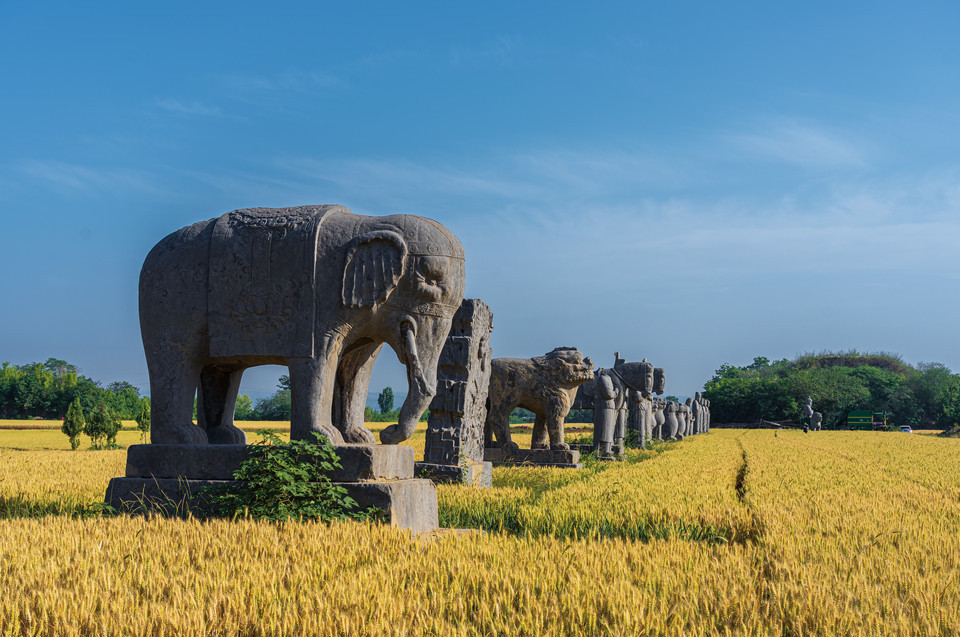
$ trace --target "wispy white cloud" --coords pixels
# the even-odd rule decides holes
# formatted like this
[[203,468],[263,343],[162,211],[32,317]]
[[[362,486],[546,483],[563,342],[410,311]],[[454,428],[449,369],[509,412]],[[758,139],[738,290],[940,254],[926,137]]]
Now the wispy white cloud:
[[518,35],[501,35],[487,40],[476,46],[461,45],[450,48],[449,59],[453,65],[471,64],[491,64],[499,66],[508,66],[512,64],[519,48],[523,45],[523,41]]
[[332,89],[342,86],[342,80],[334,74],[319,70],[305,71],[293,69],[270,75],[260,75],[235,73],[218,75],[215,79],[224,91],[239,96],[255,93],[269,93],[286,91],[305,92]]
[[152,178],[143,172],[111,167],[93,167],[52,160],[24,160],[14,166],[14,171],[26,179],[70,190],[90,190],[99,189],[130,190],[154,192],[156,187]]
[[768,121],[744,130],[727,132],[720,135],[721,139],[748,155],[806,167],[823,168],[862,167],[868,164],[872,153],[867,144],[855,140],[852,135],[810,122],[793,119],[778,119]]
[[221,116],[222,112],[220,108],[216,106],[194,101],[183,101],[171,98],[165,98],[156,100],[156,105],[165,110],[180,114],[216,117]]

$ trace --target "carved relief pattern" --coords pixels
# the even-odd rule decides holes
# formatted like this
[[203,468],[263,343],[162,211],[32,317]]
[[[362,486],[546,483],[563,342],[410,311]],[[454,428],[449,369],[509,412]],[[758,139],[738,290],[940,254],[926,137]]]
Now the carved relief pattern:
[[486,401],[489,382],[491,353],[489,339],[492,328],[492,314],[487,304],[475,299],[466,299],[454,316],[452,327],[439,360],[437,393],[431,404],[426,437],[424,460],[429,463],[458,465],[462,456],[477,461],[483,460],[483,425],[486,418]]
[[[310,208],[281,215],[268,210],[233,211],[217,220],[211,243],[210,296],[211,348],[219,355],[278,353],[290,356],[308,356],[312,354],[312,333],[314,317],[314,292],[312,278],[315,261],[316,230],[325,210]],[[215,325],[229,329],[213,329]]]

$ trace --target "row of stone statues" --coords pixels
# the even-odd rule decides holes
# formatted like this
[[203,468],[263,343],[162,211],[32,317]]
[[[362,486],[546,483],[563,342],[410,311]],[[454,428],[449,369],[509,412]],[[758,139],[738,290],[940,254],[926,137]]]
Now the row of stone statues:
[[640,446],[646,447],[650,440],[683,440],[684,437],[708,432],[710,424],[709,407],[709,400],[703,398],[698,391],[694,397],[687,399],[684,404],[655,397],[649,401],[637,401],[630,406],[629,422],[634,426],[630,428],[638,433]]
[[[579,455],[564,442],[563,421],[581,391],[594,413],[594,447],[604,457],[624,447],[631,407],[641,411],[633,418],[643,438],[674,438],[710,427],[688,406],[659,405],[653,395],[663,393],[663,371],[644,361],[629,363],[618,358],[614,367],[599,370],[575,348],[559,348],[533,359],[491,359],[489,337],[493,326],[491,309],[478,299],[465,299],[465,256],[462,242],[438,221],[412,215],[364,216],[337,205],[311,205],[288,208],[236,210],[177,230],[160,241],[145,258],[139,280],[139,316],[150,381],[152,422],[149,464],[131,446],[126,476],[111,481],[106,500],[117,507],[143,504],[150,488],[161,501],[179,502],[207,480],[227,480],[248,452],[245,433],[234,424],[235,404],[244,370],[263,364],[285,365],[290,372],[292,440],[312,440],[319,434],[337,446],[345,459],[337,480],[361,506],[376,506],[389,513],[393,524],[421,531],[437,528],[437,498],[432,484],[413,475],[489,482],[489,463],[485,460],[484,439],[510,448],[508,414],[519,405],[537,413],[533,439],[535,450],[570,454],[565,466],[578,466]],[[384,345],[394,350],[407,372],[408,390],[396,423],[380,431],[380,447],[363,419],[372,368]],[[411,437],[426,408],[430,407],[424,461],[414,468],[412,448],[397,444]]]
[[677,440],[709,430],[709,402],[698,393],[683,404],[656,397],[665,391],[665,371],[646,361],[627,362],[616,353],[614,367],[593,370],[592,359],[583,357],[577,348],[559,347],[543,356],[530,359],[492,359],[485,429],[485,448],[517,449],[518,445],[511,440],[508,417],[517,406],[532,411],[535,419],[531,449],[570,450],[564,439],[564,419],[572,408],[593,410],[593,449],[599,457],[610,457],[622,454],[629,431],[635,436],[638,444],[645,447],[653,440]]
[[[429,407],[436,416],[426,450],[442,447],[445,459],[451,454],[477,456],[484,440],[510,447],[508,415],[517,405],[535,412],[533,448],[566,450],[562,421],[576,401],[594,412],[594,445],[603,456],[624,448],[630,409],[637,410],[635,430],[644,442],[656,434],[668,439],[687,434],[686,406],[655,408],[652,395],[663,393],[664,372],[646,361],[628,362],[617,356],[613,367],[596,369],[576,348],[562,347],[535,359],[491,359],[489,341],[492,324],[491,309],[477,299],[464,299],[464,251],[459,239],[436,221],[409,215],[374,217],[355,215],[342,206],[321,205],[279,209],[241,209],[180,229],[159,242],[145,259],[140,278],[140,322],[151,382],[154,444],[244,444],[247,437],[233,422],[234,404],[244,369],[260,364],[286,364],[291,382],[291,438],[308,440],[321,433],[335,444],[376,442],[362,418],[372,367],[384,344],[390,344],[408,370],[409,389],[397,423],[380,432],[380,442],[393,445],[411,437],[421,414]],[[198,426],[190,417],[197,396]],[[654,424],[661,410],[665,415],[662,429]]]

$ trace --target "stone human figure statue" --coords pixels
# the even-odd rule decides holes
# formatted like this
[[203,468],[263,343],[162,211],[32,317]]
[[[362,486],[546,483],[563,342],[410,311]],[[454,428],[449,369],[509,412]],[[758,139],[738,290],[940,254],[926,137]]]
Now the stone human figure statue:
[[594,450],[600,458],[622,453],[625,441],[628,411],[627,406],[628,399],[627,392],[631,389],[644,393],[650,393],[655,387],[655,368],[645,360],[638,362],[623,362],[618,352],[615,356],[616,365],[609,369],[599,369],[595,372],[592,390],[594,423]]
[[706,427],[706,431],[709,432],[711,424],[711,417],[710,404],[711,404],[709,399],[704,399],[705,407],[705,411],[706,417],[705,421]]
[[694,434],[694,429],[692,417],[692,413],[690,412],[689,405],[685,403],[679,403],[679,413],[682,419],[683,426],[683,436],[690,436]]
[[624,390],[623,385],[610,369],[601,369],[595,372],[595,384],[593,396],[594,450],[598,458],[611,458],[619,408],[618,402],[622,402]]
[[679,406],[675,401],[667,401],[664,410],[664,423],[662,427],[662,436],[663,440],[677,440],[683,438],[678,438],[679,426],[678,414]]
[[803,414],[805,418],[810,419],[813,415],[814,411],[812,407],[812,397],[808,396],[805,404],[803,407]]
[[696,392],[694,397],[690,404],[691,412],[695,427],[696,433],[703,433],[702,413],[701,396],[699,392]]
[[666,404],[666,401],[661,398],[657,397],[653,399],[653,409],[652,414],[653,422],[652,439],[663,441],[663,427],[665,423],[665,416],[664,412]]
[[705,433],[709,431],[709,417],[708,402],[706,398],[701,395],[700,406],[701,417],[702,423],[702,429]]
[[698,423],[697,423],[693,408],[694,400],[692,397],[688,397],[685,403],[688,425],[687,435],[694,435],[698,433]]
[[822,413],[815,411],[811,418],[811,428],[815,431],[821,430],[822,426]]

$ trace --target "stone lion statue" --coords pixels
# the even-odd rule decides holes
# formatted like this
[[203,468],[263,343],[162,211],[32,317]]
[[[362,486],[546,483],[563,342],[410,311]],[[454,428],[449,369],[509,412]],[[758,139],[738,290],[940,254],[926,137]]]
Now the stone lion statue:
[[576,347],[558,347],[545,355],[529,359],[499,358],[492,360],[485,434],[486,446],[517,449],[518,445],[512,442],[509,427],[509,415],[517,406],[531,411],[536,415],[531,449],[569,450],[569,446],[564,441],[564,420],[572,405],[579,385],[593,379],[594,369],[590,357],[584,358]]

